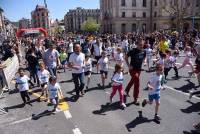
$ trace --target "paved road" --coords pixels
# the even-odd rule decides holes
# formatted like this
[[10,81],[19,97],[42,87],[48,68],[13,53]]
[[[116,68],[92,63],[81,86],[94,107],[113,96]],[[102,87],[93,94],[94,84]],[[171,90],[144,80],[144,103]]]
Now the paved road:
[[[73,93],[74,85],[70,80],[71,78],[71,74],[70,70],[65,73],[59,73],[59,81],[61,85],[63,94],[65,98],[61,106],[64,111],[57,112],[53,114],[47,111],[53,108],[47,105],[47,102],[39,102],[36,95],[41,93],[36,88],[32,90],[37,94],[31,95],[32,103],[23,107],[20,105],[21,99],[18,93],[13,92],[9,94],[6,94],[6,98],[0,100],[0,107],[4,107],[8,112],[7,114],[0,115],[0,134],[44,134],[56,134],[54,133],[63,134],[128,134],[132,133],[137,134],[181,134],[190,134],[194,133],[192,126],[193,123],[200,121],[200,98],[194,97],[188,102],[188,91],[191,90],[195,91],[200,89],[197,85],[197,81],[195,77],[189,78],[187,74],[189,67],[180,70],[181,79],[175,80],[172,78],[174,74],[173,70],[170,72],[167,84],[168,88],[161,92],[161,101],[160,116],[163,118],[160,124],[153,121],[154,113],[154,105],[142,108],[133,104],[132,105],[133,97],[128,98],[127,107],[124,111],[118,105],[119,97],[117,94],[114,98],[112,106],[107,105],[111,88],[101,89],[98,85],[100,82],[100,75],[96,74],[92,75],[90,89],[86,90],[86,94],[77,101],[73,100],[74,91]],[[144,71],[141,74],[140,101],[147,96],[147,91],[145,90],[147,81],[151,74]],[[126,75],[124,85],[128,83],[130,76]],[[138,111],[143,111],[143,118],[139,117]],[[113,69],[110,69],[109,76],[112,76]],[[179,60],[180,64],[184,58],[180,58]],[[114,64],[110,65],[114,67]]]

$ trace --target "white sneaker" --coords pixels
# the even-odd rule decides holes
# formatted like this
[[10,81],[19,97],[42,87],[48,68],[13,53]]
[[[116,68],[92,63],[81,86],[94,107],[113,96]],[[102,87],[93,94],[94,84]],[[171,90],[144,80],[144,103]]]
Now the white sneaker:
[[63,111],[61,109],[57,108],[56,107],[56,112],[58,112]]
[[126,104],[124,103],[123,103],[120,105],[124,108],[126,108]]

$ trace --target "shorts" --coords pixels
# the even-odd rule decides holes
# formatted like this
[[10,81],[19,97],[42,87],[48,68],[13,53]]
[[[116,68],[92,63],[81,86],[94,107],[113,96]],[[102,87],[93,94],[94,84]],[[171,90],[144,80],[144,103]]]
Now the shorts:
[[66,60],[63,60],[61,63],[61,65],[65,65],[66,64]]
[[105,74],[106,77],[108,75],[108,71],[106,71],[100,70],[100,74]]
[[42,88],[46,87],[44,86],[47,85],[47,82],[43,83],[41,85]]
[[86,71],[88,72],[84,72],[85,76],[91,75],[91,71]]
[[153,100],[158,101],[160,98],[160,94],[155,94],[147,96],[149,97],[149,101],[152,102]]
[[56,98],[51,98],[50,101],[53,105],[57,105],[58,103],[58,97],[54,97]]
[[98,64],[98,62],[101,57],[102,56],[95,56],[96,61]]

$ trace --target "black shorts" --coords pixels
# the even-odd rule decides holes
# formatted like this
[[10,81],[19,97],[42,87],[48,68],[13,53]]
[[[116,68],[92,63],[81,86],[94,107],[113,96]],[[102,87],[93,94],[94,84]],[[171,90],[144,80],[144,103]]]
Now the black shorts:
[[106,71],[100,70],[100,74],[105,74],[106,77],[108,75],[108,71]]
[[98,62],[101,57],[102,56],[95,56],[96,61],[98,64]]
[[47,86],[47,82],[43,83],[42,82],[41,86],[43,89],[46,84]]
[[91,71],[86,71],[88,72],[84,72],[85,76],[91,75]]

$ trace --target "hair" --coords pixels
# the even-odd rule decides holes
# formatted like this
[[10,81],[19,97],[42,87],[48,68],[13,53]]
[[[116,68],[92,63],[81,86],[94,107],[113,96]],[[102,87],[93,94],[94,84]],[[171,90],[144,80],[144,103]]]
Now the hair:
[[114,75],[119,69],[122,69],[122,66],[120,64],[116,64],[115,67]]
[[54,76],[50,76],[49,80],[50,84],[52,81],[58,79]]
[[159,64],[156,65],[156,70],[158,70],[163,69],[163,65]]
[[116,50],[121,53],[122,53],[122,48],[118,47],[117,48]]
[[24,69],[23,68],[19,68],[18,71],[18,72],[23,71],[24,73]]
[[179,55],[179,52],[177,50],[173,52],[173,55]]

